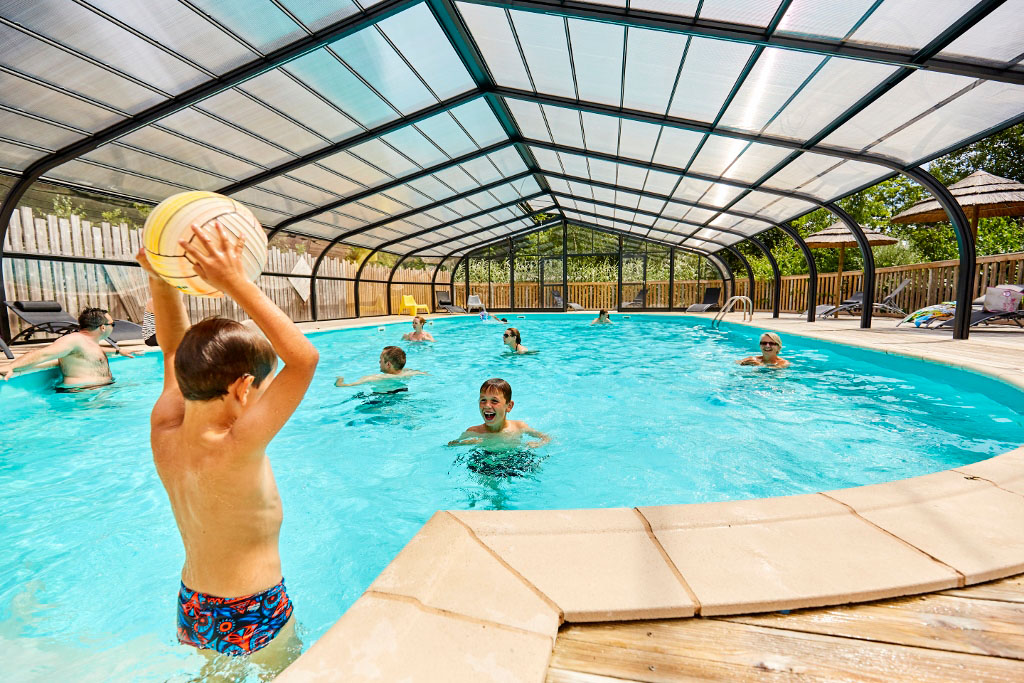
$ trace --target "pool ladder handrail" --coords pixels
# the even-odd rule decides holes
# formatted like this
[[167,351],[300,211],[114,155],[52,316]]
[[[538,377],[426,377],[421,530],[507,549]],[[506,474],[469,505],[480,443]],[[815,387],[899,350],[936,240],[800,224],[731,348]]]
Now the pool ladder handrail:
[[742,316],[742,321],[753,320],[753,305],[751,299],[746,296],[732,296],[726,302],[721,309],[715,316],[711,324],[712,329],[716,329],[720,328],[720,323],[726,314],[732,310],[736,303],[743,303]]

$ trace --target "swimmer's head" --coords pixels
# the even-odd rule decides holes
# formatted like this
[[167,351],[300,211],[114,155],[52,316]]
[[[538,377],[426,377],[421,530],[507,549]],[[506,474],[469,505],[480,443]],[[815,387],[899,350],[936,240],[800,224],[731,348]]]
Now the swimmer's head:
[[80,330],[87,333],[98,335],[99,340],[107,339],[113,331],[113,321],[107,310],[99,308],[86,308],[79,313],[78,322]]
[[487,380],[481,385],[478,406],[485,425],[498,428],[504,425],[505,415],[513,409],[512,392],[511,387],[507,381],[499,378],[492,378]]
[[608,319],[609,315],[609,313],[607,309],[606,309],[601,308],[599,312],[599,318],[606,319]]
[[277,363],[277,357],[271,344],[262,336],[236,321],[216,317],[204,320],[192,326],[185,334],[177,350],[174,361],[174,372],[184,399],[192,401],[208,401],[225,397],[234,397],[244,405],[248,399],[258,397],[266,387],[264,380],[273,373]]
[[413,318],[412,322],[414,329],[419,330],[425,325],[426,321],[424,317],[418,315]]
[[380,355],[379,364],[381,371],[387,374],[396,374],[404,368],[406,363],[406,354],[400,347],[394,346],[386,346]]
[[506,329],[503,335],[503,339],[504,343],[509,344],[510,340],[514,340],[516,346],[521,345],[521,337],[520,332],[515,327],[510,327]]
[[781,339],[779,335],[773,332],[767,332],[761,335],[759,343],[761,349],[763,353],[778,353],[782,347]]

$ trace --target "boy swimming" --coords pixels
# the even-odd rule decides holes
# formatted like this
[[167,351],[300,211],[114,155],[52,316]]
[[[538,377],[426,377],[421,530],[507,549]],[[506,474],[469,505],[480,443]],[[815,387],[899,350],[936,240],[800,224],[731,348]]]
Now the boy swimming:
[[601,309],[599,312],[599,316],[591,322],[591,325],[600,324],[613,324],[613,321],[611,321],[607,309]]
[[542,446],[552,441],[549,436],[527,425],[524,421],[508,420],[507,415],[513,409],[512,391],[508,382],[499,378],[485,380],[480,389],[478,406],[484,424],[469,427],[457,440],[449,442],[448,446],[475,444],[480,444],[486,447],[505,449],[514,447],[520,444],[524,435],[537,439],[526,443],[531,449]]
[[344,383],[344,377],[339,376],[335,383],[335,387],[350,387],[368,383],[373,384],[375,391],[384,391],[401,389],[405,387],[403,379],[417,375],[424,375],[428,373],[421,371],[404,369],[406,362],[406,353],[398,346],[386,346],[382,352],[379,359],[380,373],[365,376],[351,383]]
[[435,342],[434,337],[428,332],[424,331],[424,326],[427,320],[421,316],[415,316],[412,321],[413,331],[403,335],[402,339],[407,341],[426,342]]
[[[221,318],[210,318],[190,327],[182,295],[154,272],[143,249],[135,256],[150,278],[156,328],[164,355],[164,385],[151,413],[151,442],[155,467],[169,498],[185,550],[177,610],[178,641],[202,650],[231,655],[258,655],[250,659],[276,674],[301,651],[292,618],[293,606],[285,588],[278,545],[283,507],[265,449],[302,401],[318,362],[318,352],[290,319],[246,275],[242,263],[243,239],[233,245],[216,222],[213,230],[192,227],[198,247],[181,240],[186,254],[203,280],[232,298],[255,322],[266,338],[237,322]],[[285,365],[274,377],[278,354]]]

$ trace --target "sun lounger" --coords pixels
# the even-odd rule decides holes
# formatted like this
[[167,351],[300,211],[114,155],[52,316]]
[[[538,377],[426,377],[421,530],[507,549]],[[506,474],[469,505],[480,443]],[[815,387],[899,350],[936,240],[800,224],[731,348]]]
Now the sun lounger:
[[4,341],[0,338],[0,351],[2,351],[6,358],[10,360],[14,360],[14,356],[10,349]]
[[[1000,310],[987,310],[985,303],[988,297],[988,293],[974,300],[972,308],[969,326],[987,325],[999,322],[1012,322],[1020,327],[1024,327],[1024,309],[1018,308],[1012,311]],[[1024,293],[1024,285],[1004,284],[993,288],[989,288],[989,292],[993,290],[1006,289]],[[953,319],[941,321],[936,327],[946,327],[953,324]]]
[[623,303],[619,306],[619,310],[626,308],[642,308],[645,304],[646,295],[647,289],[641,289],[631,301]]
[[[818,318],[837,316],[841,312],[846,312],[851,315],[863,308],[863,292],[855,292],[850,298],[841,302],[839,306],[831,307],[822,312],[820,306],[816,308]],[[891,291],[879,302],[875,302],[872,306],[884,311],[906,316],[907,312],[895,305],[895,299],[909,284],[911,280],[907,278]]]
[[116,348],[117,344],[132,340],[137,340],[141,341],[144,339],[142,326],[128,320],[116,319],[114,322],[114,330],[107,340]]
[[482,312],[485,308],[479,296],[477,295],[469,295],[467,302],[467,310],[471,311],[475,308],[479,308]]
[[449,292],[442,290],[436,292],[437,305],[449,313],[464,313],[468,312],[464,308],[454,305]]
[[719,287],[707,287],[704,292],[703,302],[693,304],[688,307],[686,312],[705,312],[719,309],[718,299],[721,291]]
[[[555,305],[558,308],[565,308],[564,300],[560,292],[556,291],[552,291],[552,295],[554,299]],[[566,305],[572,310],[577,311],[584,311],[583,307],[577,303],[570,302]]]
[[23,337],[27,342],[36,334],[50,334],[60,336],[78,330],[78,323],[76,319],[64,311],[60,303],[56,301],[4,301],[5,305],[17,316],[30,326],[11,339],[12,343]]
[[413,295],[403,295],[400,313],[408,312],[409,315],[414,316],[418,314],[421,310],[425,313],[430,313],[429,308],[424,304],[418,304]]

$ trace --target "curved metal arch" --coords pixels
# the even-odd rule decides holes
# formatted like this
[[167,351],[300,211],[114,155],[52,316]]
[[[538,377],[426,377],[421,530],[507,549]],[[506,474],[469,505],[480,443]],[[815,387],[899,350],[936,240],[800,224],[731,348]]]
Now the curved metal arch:
[[723,283],[728,285],[728,290],[726,299],[734,295],[736,290],[735,283],[735,275],[725,260],[720,257],[716,254],[707,254],[705,259],[716,268]]
[[762,251],[766,257],[772,269],[774,278],[774,284],[772,296],[772,318],[779,318],[780,314],[781,292],[781,273],[776,260],[766,244],[753,235],[746,239]]
[[953,327],[953,339],[968,339],[969,333],[974,281],[976,269],[976,251],[975,240],[964,211],[949,190],[926,170],[920,167],[915,167],[903,171],[906,175],[926,188],[945,210],[955,231],[959,252],[959,269],[958,273],[956,309]]
[[[357,317],[359,317],[359,309],[360,297],[358,288],[363,270],[375,253],[386,247],[468,220],[485,215],[497,210],[505,208],[543,196],[548,194],[542,190],[537,193],[476,212],[406,235],[385,242],[375,246],[359,266],[355,278],[356,287],[354,299]],[[390,299],[387,304],[390,311]]]
[[[861,227],[850,214],[833,202],[824,207],[840,218],[853,235],[858,244],[864,264],[863,269],[863,284],[862,288],[863,300],[860,327],[866,329],[871,328],[871,323],[874,303],[875,283],[875,267],[872,249]],[[837,283],[836,287],[841,289],[841,283]]]
[[751,300],[751,305],[753,308],[753,301],[756,284],[755,276],[753,270],[748,261],[740,251],[731,245],[725,247],[725,250],[737,257],[748,272],[749,297]]
[[786,223],[780,223],[776,226],[788,235],[794,240],[804,256],[808,266],[809,274],[807,294],[807,322],[813,322],[817,319],[815,314],[817,294],[817,269],[810,249],[796,230],[790,225]]

